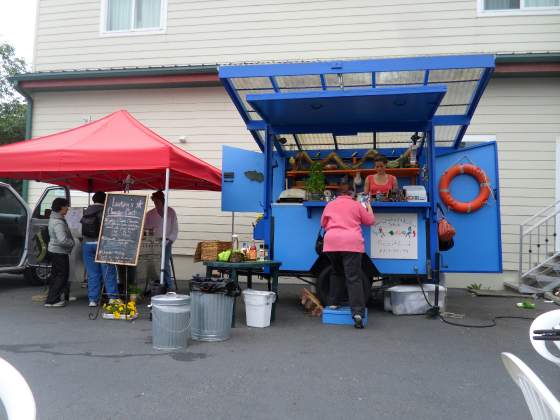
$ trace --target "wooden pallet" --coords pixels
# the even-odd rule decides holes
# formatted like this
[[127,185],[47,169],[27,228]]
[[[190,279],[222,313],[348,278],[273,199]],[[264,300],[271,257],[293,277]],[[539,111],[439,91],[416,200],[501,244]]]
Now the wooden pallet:
[[313,316],[317,316],[317,317],[321,316],[323,311],[323,307],[320,302],[318,298],[310,291],[308,289],[304,288],[301,293],[301,304],[303,305],[305,312]]

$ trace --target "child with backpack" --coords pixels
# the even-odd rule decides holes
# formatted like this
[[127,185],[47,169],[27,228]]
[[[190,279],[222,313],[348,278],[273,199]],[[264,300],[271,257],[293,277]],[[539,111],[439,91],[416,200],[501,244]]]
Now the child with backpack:
[[83,256],[84,264],[86,268],[87,278],[89,307],[95,307],[99,305],[101,296],[101,281],[104,281],[106,292],[110,300],[118,299],[118,291],[116,269],[114,265],[98,263],[95,260],[98,239],[100,231],[106,196],[105,192],[96,192],[92,198],[93,204],[87,207],[81,220],[83,241]]

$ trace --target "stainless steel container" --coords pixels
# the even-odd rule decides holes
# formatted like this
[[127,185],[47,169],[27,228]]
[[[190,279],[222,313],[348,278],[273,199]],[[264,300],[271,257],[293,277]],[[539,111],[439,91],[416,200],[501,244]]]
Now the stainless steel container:
[[191,291],[192,301],[192,339],[199,341],[221,341],[229,339],[231,335],[231,328],[234,298],[221,293],[206,293],[198,291]]
[[171,292],[166,293],[168,294],[155,296],[151,298],[152,308],[152,333],[153,347],[158,350],[177,350],[186,348],[188,344],[188,340],[190,336],[191,316],[191,297],[187,295],[182,295]]

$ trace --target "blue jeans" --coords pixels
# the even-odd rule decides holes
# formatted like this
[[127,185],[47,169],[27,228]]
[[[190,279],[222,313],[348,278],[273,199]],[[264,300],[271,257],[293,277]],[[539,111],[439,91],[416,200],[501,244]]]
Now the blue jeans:
[[166,241],[167,243],[165,249],[165,253],[164,276],[164,280],[166,285],[168,289],[173,289],[174,287],[173,280],[171,276],[171,268],[172,246],[172,242],[170,241]]
[[116,273],[116,269],[114,265],[96,263],[95,258],[97,246],[97,243],[91,242],[83,242],[83,256],[84,264],[86,268],[88,284],[88,300],[98,302],[100,297],[101,281],[103,278],[105,286],[105,291],[110,299],[118,298],[118,293]]

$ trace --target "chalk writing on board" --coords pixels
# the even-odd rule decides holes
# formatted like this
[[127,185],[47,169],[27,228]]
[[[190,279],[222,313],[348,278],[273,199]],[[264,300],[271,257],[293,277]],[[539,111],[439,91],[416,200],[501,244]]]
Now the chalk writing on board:
[[371,254],[372,258],[387,259],[418,259],[418,218],[416,213],[381,213],[375,215],[375,224],[371,228]]
[[100,237],[97,250],[96,261],[114,264],[131,265],[137,265],[139,250],[142,238],[144,221],[147,202],[147,195],[119,194],[110,193],[107,197],[103,218]]

